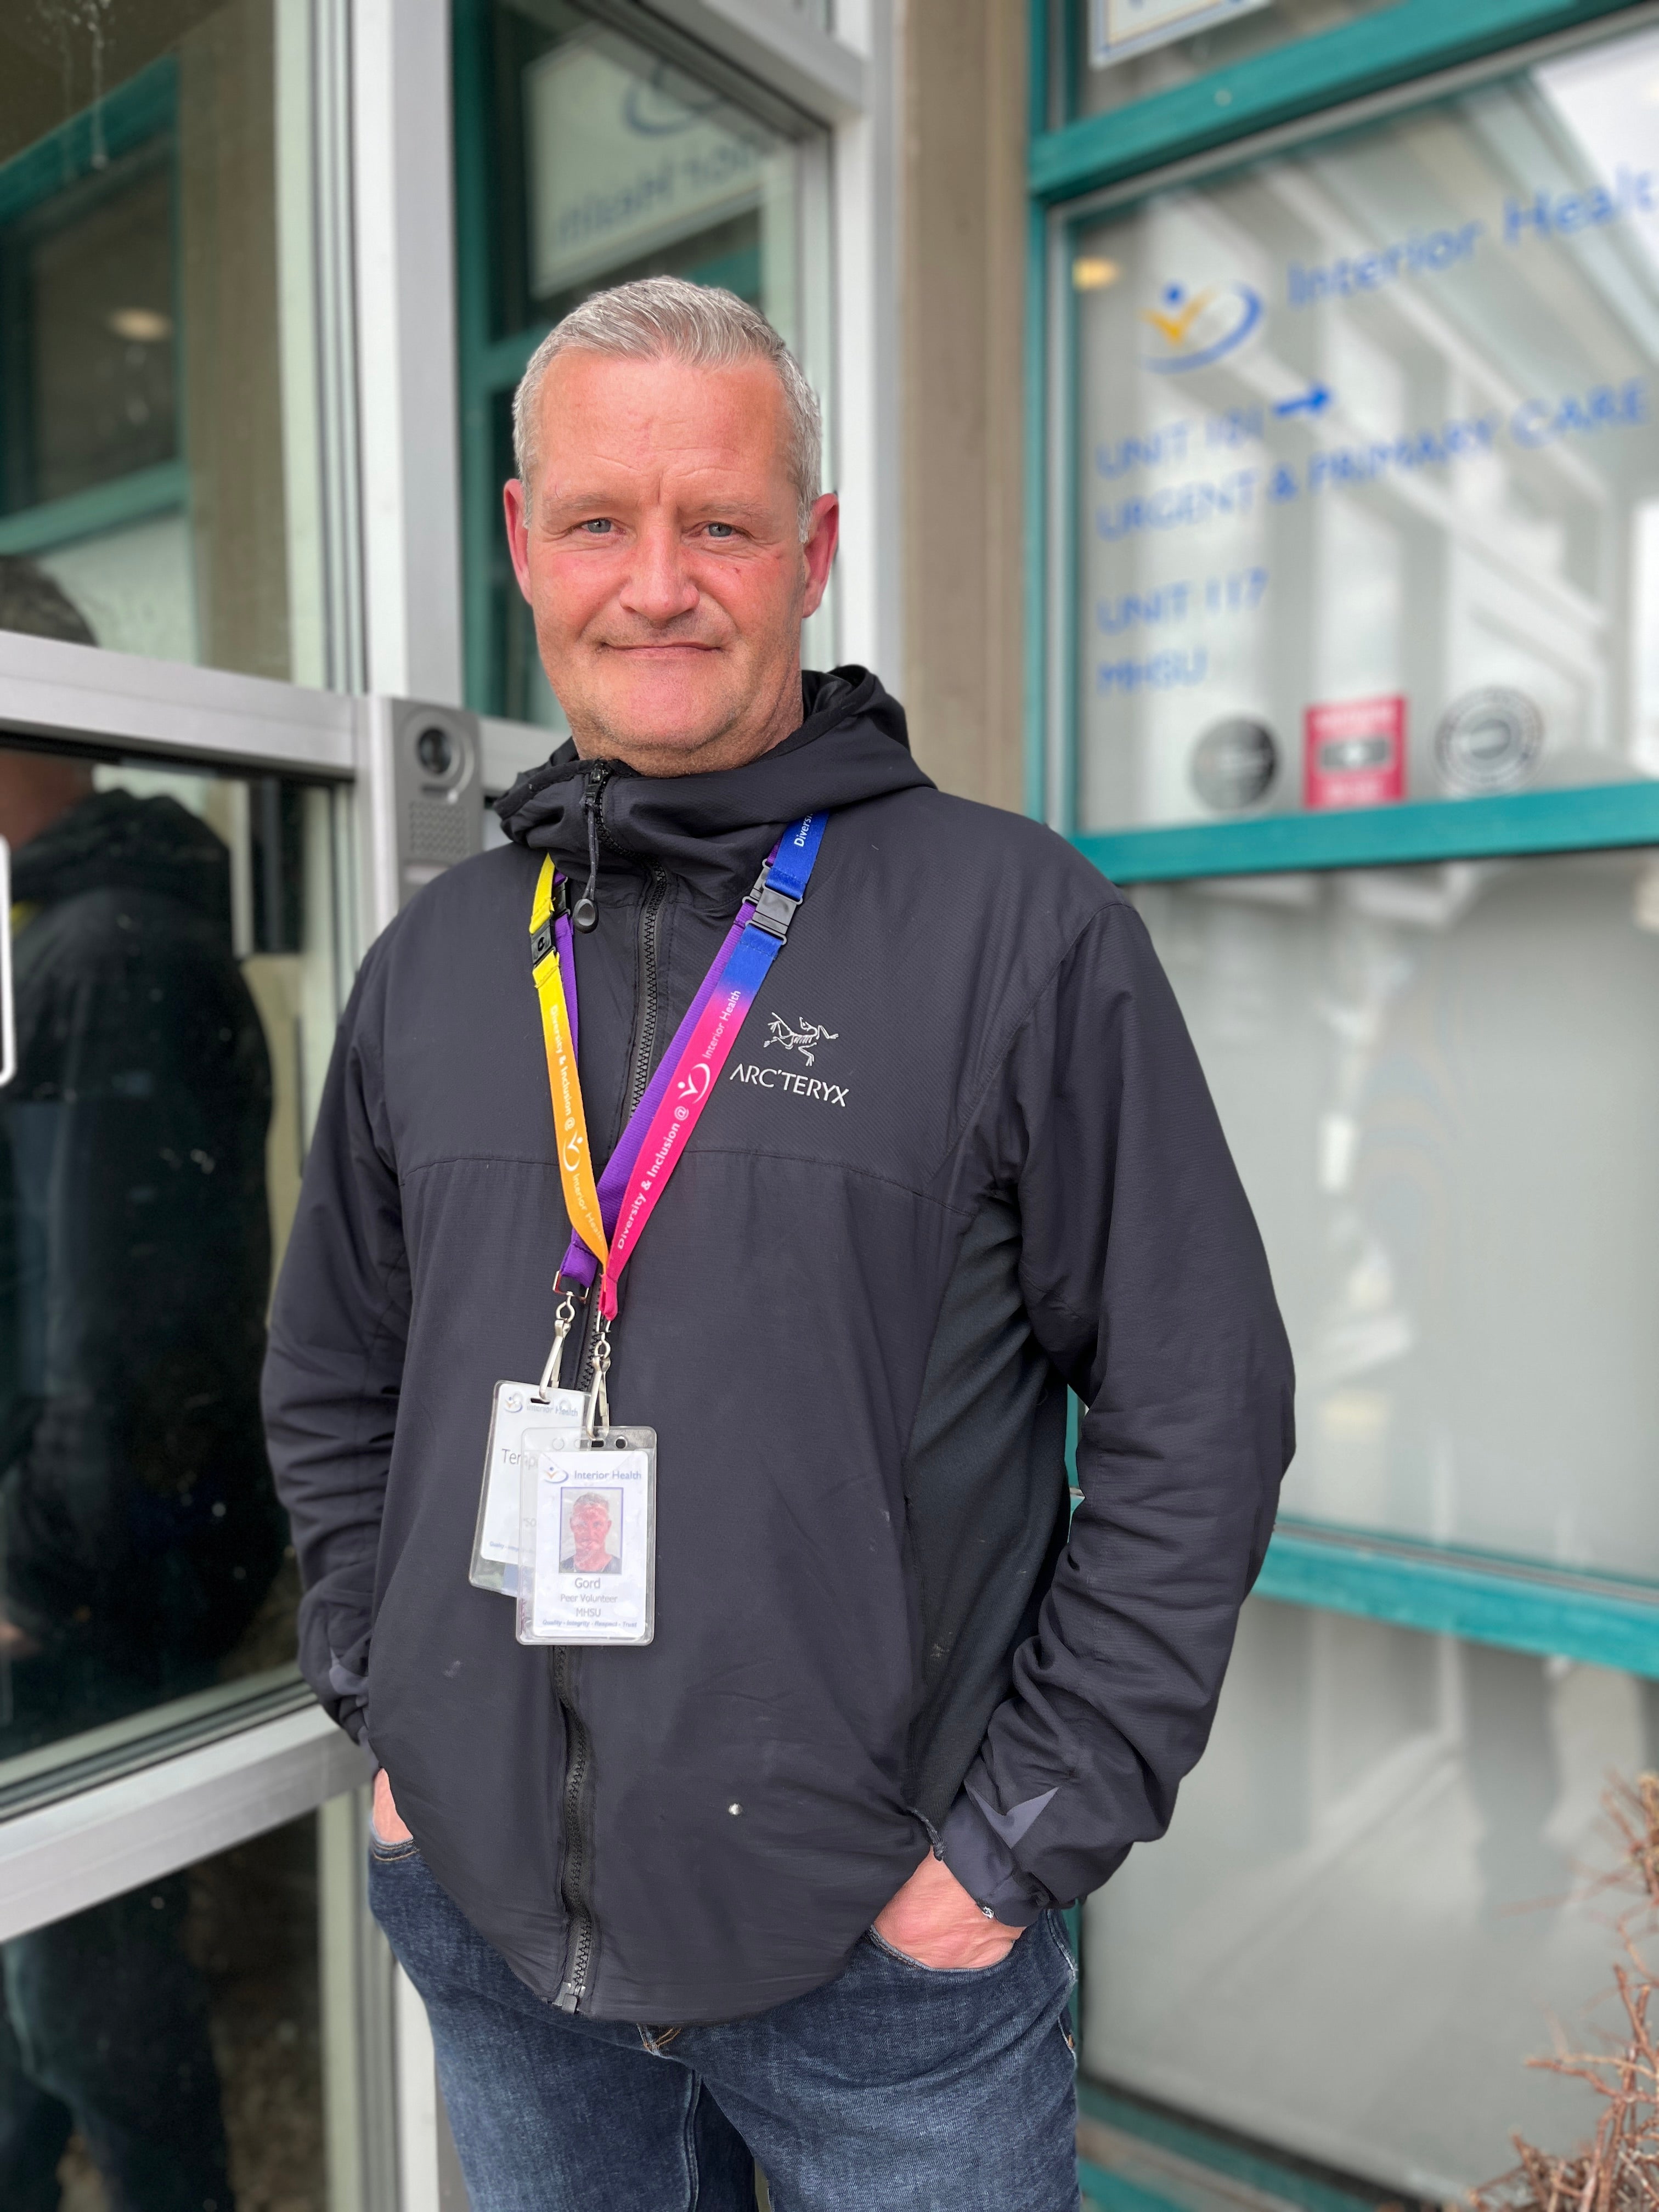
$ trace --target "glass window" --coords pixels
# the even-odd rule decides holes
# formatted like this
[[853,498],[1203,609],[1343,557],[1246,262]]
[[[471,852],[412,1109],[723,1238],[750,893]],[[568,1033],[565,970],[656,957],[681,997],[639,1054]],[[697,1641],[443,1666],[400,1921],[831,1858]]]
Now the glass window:
[[1514,2164],[1510,2131],[1566,2152],[1594,2129],[1596,2105],[1589,2091],[1524,2064],[1551,2050],[1555,2020],[1578,2050],[1599,2047],[1617,1947],[1613,1899],[1586,1895],[1585,1869],[1613,1863],[1600,1804],[1612,1769],[1631,1776],[1656,1759],[1654,1686],[1624,1674],[1419,1635],[1378,1623],[1250,1601],[1208,1752],[1182,1790],[1168,1839],[1132,1857],[1085,1909],[1084,2066],[1097,2078],[1410,2196],[1446,2204]]
[[99,2212],[105,2205],[322,2212],[331,2201],[324,2117],[317,1821],[309,1817],[5,1944],[0,1998],[0,2168],[7,2204]]
[[1091,829],[1632,781],[1659,772],[1659,173],[1651,149],[1659,35],[1650,31],[1556,59],[1467,97],[1077,226],[1069,264],[1079,337],[1076,653],[1081,823]]
[[1659,1000],[1659,854],[1614,853],[1151,886],[1134,893],[1180,998],[1265,1238],[1298,1365],[1298,1452],[1283,1492],[1286,1514],[1617,1574],[1658,1577],[1659,1282],[1651,1255],[1659,1184],[1651,1133],[1659,1104],[1659,1033],[1640,1012]]
[[541,667],[530,617],[514,583],[499,519],[500,486],[514,471],[510,415],[513,390],[533,349],[552,324],[597,289],[659,272],[726,288],[760,307],[799,353],[804,350],[805,287],[827,282],[827,256],[819,245],[814,270],[803,269],[802,121],[778,102],[685,41],[660,51],[627,34],[600,12],[567,0],[491,0],[483,29],[491,99],[487,118],[462,107],[457,121],[465,143],[485,125],[492,219],[477,245],[493,270],[487,329],[465,334],[463,375],[483,438],[467,495],[478,503],[483,570],[471,580],[471,643],[477,703],[489,711],[562,729],[563,719]]
[[[33,556],[75,605],[75,641],[310,684],[328,681],[318,364],[313,325],[312,147],[307,12],[266,0],[154,0],[142,7],[86,6],[83,0],[33,0],[0,19],[0,556]],[[15,625],[0,589],[0,629]]]
[[1393,0],[1051,0],[1056,32],[1056,50],[1069,60],[1073,97],[1066,105],[1073,115],[1114,109],[1393,4]]
[[0,749],[0,830],[11,842],[18,1073],[0,1095],[0,1789],[15,1790],[60,1756],[108,1749],[161,1722],[204,1714],[292,1678],[296,1572],[264,1454],[257,1395],[270,1279],[296,1205],[306,1138],[325,1068],[343,979],[343,800],[328,788],[297,781],[6,749]]

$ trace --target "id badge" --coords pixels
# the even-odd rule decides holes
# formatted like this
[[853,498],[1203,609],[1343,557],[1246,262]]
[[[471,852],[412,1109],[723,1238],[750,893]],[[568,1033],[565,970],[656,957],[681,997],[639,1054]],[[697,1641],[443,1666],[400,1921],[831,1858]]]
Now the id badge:
[[473,1585],[512,1596],[517,1593],[518,1579],[521,1468],[526,1453],[532,1457],[550,1448],[575,1441],[580,1434],[585,1398],[580,1392],[503,1380],[495,1388],[470,1575]]
[[517,1636],[526,1644],[641,1645],[653,1640],[656,1432],[649,1428],[607,1429],[521,1458]]

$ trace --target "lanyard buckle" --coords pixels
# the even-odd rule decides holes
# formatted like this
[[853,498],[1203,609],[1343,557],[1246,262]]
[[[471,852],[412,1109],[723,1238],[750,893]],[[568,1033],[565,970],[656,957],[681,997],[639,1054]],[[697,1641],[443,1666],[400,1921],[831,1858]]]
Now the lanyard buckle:
[[542,924],[531,938],[532,969],[538,966],[553,951],[556,941],[553,923],[550,921]]
[[769,885],[762,890],[757,902],[751,926],[759,927],[781,942],[786,938],[795,912],[801,902],[799,899]]

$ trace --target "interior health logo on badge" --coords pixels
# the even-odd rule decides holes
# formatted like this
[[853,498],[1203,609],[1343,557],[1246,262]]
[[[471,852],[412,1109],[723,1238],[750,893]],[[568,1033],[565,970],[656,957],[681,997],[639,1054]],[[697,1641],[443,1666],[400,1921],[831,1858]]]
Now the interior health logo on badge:
[[1261,321],[1263,307],[1260,294],[1242,281],[1189,290],[1177,282],[1164,286],[1158,307],[1143,308],[1139,313],[1158,341],[1152,352],[1143,356],[1143,366],[1158,374],[1180,373],[1202,368],[1224,357],[1241,346]]

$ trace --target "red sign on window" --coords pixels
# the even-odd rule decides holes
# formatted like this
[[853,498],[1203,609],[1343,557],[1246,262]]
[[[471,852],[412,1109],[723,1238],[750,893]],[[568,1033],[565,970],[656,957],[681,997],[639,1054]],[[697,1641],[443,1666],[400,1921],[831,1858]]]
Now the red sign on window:
[[1405,797],[1406,699],[1401,696],[1385,696],[1365,700],[1309,707],[1305,714],[1304,803],[1310,810],[1373,806],[1399,801]]

